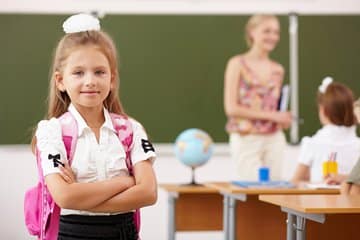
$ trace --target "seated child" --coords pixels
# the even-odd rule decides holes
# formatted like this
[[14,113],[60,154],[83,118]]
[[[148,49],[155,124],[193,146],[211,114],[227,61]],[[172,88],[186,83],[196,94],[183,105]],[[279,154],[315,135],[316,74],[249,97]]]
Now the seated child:
[[[317,98],[319,119],[323,127],[319,130],[311,137],[305,137],[302,139],[297,168],[291,182],[298,184],[305,182],[325,182],[331,184],[338,184],[344,181],[359,158],[360,154],[360,139],[356,134],[356,119],[353,108],[354,97],[352,92],[349,88],[342,84],[334,82],[331,78],[325,78],[320,86]],[[330,158],[334,158],[337,163],[337,170],[335,174],[329,174],[323,171],[323,163]]]

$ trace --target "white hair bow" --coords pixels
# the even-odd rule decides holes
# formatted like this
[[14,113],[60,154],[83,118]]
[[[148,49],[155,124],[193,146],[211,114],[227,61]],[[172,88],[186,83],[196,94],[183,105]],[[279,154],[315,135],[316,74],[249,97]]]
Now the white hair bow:
[[93,30],[98,31],[100,30],[100,23],[98,19],[92,15],[81,13],[82,14],[77,14],[67,18],[63,24],[63,29],[65,33],[75,33],[80,32],[89,31]]
[[328,86],[333,82],[333,78],[331,77],[325,77],[322,82],[322,83],[319,87],[319,91],[323,94],[325,93]]

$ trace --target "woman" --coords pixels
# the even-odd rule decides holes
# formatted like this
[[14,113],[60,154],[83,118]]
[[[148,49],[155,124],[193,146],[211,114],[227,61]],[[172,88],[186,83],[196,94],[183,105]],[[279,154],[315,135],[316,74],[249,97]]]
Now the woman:
[[280,38],[280,25],[278,19],[272,15],[255,15],[250,18],[246,25],[245,34],[249,48],[248,52],[232,57],[228,62],[225,73],[224,96],[224,104],[225,110],[228,120],[226,129],[230,136],[230,146],[232,158],[236,165],[237,178],[248,180],[257,180],[258,172],[259,167],[266,166],[270,168],[270,178],[273,180],[281,179],[281,175],[282,157],[286,142],[282,129],[289,127],[291,122],[291,114],[288,112],[281,112],[277,110],[284,74],[284,70],[281,65],[270,58],[270,54],[276,46]]

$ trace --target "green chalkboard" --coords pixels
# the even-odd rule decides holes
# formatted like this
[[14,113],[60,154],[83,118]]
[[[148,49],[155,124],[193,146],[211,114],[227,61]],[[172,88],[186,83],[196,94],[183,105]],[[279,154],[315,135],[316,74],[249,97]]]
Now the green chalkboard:
[[[154,142],[172,142],[182,130],[194,127],[204,129],[218,142],[227,142],[227,135],[224,129],[226,120],[223,108],[223,76],[226,63],[230,57],[247,49],[243,37],[243,29],[248,16],[202,16],[108,15],[102,21],[102,27],[113,36],[119,50],[120,64],[120,95],[127,113],[141,122]],[[62,33],[61,24],[67,16],[61,15],[3,15],[0,18],[1,35],[0,42],[1,53],[0,58],[1,91],[0,98],[0,144],[15,144],[28,143],[34,126],[45,114],[49,69],[53,50]],[[300,16],[299,21],[300,114],[305,123],[300,126],[300,136],[312,134],[319,126],[315,101],[315,95],[317,87],[323,77],[329,75],[352,87],[357,96],[360,89],[359,79],[360,69],[358,57],[360,56],[360,16]],[[289,54],[288,19],[285,15],[280,17],[282,28],[281,43],[272,56],[288,70]]]

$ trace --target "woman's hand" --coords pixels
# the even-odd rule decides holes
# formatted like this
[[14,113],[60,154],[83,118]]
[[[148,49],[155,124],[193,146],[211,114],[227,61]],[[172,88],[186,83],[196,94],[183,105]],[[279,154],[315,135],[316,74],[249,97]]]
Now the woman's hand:
[[65,166],[59,165],[60,173],[61,176],[66,183],[70,184],[76,182],[75,174],[74,173],[69,165],[67,161],[66,161],[64,165]]
[[292,116],[290,112],[273,112],[272,115],[271,120],[277,123],[284,129],[286,129],[290,127],[292,120]]

